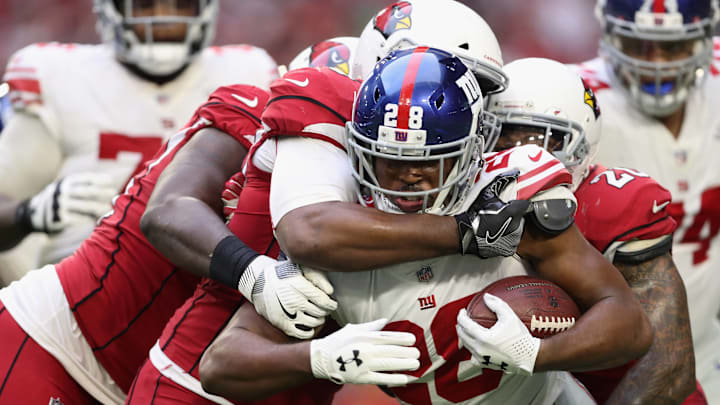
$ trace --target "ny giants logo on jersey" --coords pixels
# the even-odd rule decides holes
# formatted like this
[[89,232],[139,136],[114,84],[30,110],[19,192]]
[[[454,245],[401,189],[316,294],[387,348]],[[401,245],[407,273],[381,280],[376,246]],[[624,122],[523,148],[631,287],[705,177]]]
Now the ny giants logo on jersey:
[[434,294],[431,295],[426,297],[422,297],[418,298],[419,303],[420,307],[420,310],[431,309],[436,307],[436,301],[434,295]]
[[374,28],[382,34],[385,39],[397,31],[405,29],[410,29],[412,25],[411,15],[412,11],[412,5],[406,1],[404,1],[395,3],[384,9],[374,18]]

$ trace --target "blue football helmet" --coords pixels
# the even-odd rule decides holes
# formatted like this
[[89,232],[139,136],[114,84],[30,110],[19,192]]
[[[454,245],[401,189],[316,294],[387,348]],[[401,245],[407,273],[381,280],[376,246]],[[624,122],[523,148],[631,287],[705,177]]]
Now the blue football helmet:
[[670,115],[683,105],[692,87],[702,79],[712,59],[712,35],[719,17],[718,0],[599,0],[596,7],[596,15],[600,19],[604,32],[600,45],[601,51],[609,62],[614,83],[628,92],[631,99],[642,111],[650,115],[660,117]]
[[[435,48],[417,47],[392,52],[378,63],[361,88],[357,97],[352,121],[347,123],[348,150],[352,163],[354,176],[365,192],[364,197],[371,197],[376,207],[382,211],[399,213],[403,212],[392,200],[398,197],[415,201],[422,199],[422,212],[444,215],[456,213],[482,165],[481,154],[483,138],[480,134],[483,97],[474,75],[460,59],[447,52]],[[375,161],[379,158],[395,161],[413,161],[439,165],[438,187],[425,191],[396,191],[381,187],[375,168]],[[444,179],[442,173],[449,173]]]

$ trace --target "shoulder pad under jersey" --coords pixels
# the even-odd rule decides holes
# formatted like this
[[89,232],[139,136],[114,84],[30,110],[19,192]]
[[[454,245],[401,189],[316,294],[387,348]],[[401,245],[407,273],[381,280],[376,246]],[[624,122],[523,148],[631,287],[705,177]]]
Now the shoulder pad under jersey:
[[[572,182],[572,177],[563,164],[550,153],[535,145],[524,145],[499,152],[495,152],[484,155],[485,163],[482,172],[494,176],[507,170],[516,168],[520,171],[517,187],[517,198],[532,200],[537,194],[557,186],[570,186]],[[568,196],[572,200],[572,193],[568,190]],[[558,198],[557,194],[551,198]]]
[[260,118],[264,107],[269,99],[269,94],[261,88],[247,85],[233,85],[221,87],[211,94],[206,103],[199,107],[190,123],[195,122],[199,116],[211,121],[211,126],[216,128],[239,140],[245,147],[249,148],[255,140],[256,133],[262,126]]
[[[663,236],[672,234],[677,225],[666,209],[671,202],[671,193],[646,174],[631,169],[621,168],[608,169],[598,164],[591,171],[575,193],[578,203],[578,208],[575,218],[575,222],[588,241],[597,249],[608,257],[612,257],[617,249],[633,241],[642,240],[656,240],[661,244],[665,242]],[[647,250],[648,246],[638,244],[640,250]],[[629,253],[623,248],[624,256]]]
[[351,119],[353,102],[360,83],[329,68],[321,67],[319,68],[303,68],[290,71],[271,85],[271,97],[261,119],[268,128],[267,136],[303,136],[325,140],[345,150],[345,123]]
[[[9,96],[14,110],[31,114],[40,118],[52,134],[58,135],[59,131],[58,119],[52,107],[51,86],[63,83],[50,83],[60,81],[63,75],[62,69],[66,69],[77,56],[76,48],[86,49],[92,47],[84,45],[53,43],[32,44],[19,50],[13,54],[8,63],[3,80],[9,84],[10,90]],[[65,93],[62,97],[68,97]]]

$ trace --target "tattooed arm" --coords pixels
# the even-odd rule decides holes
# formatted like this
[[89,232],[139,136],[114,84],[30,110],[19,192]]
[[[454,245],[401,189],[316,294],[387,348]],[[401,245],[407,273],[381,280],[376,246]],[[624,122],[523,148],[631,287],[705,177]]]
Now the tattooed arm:
[[650,404],[654,405],[681,404],[695,389],[694,356],[685,288],[669,252],[639,264],[627,264],[615,262],[614,265],[620,270],[639,300],[649,319],[654,331],[654,340],[648,352],[630,369],[616,388],[606,404]]

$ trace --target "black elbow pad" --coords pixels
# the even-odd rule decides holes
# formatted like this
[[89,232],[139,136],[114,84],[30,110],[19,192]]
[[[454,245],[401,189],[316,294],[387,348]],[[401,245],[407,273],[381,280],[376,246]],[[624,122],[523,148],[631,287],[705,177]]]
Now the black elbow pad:
[[577,207],[576,202],[570,199],[548,199],[550,200],[534,201],[531,203],[532,211],[525,216],[540,230],[550,235],[557,235],[568,229],[574,222],[574,215]]

